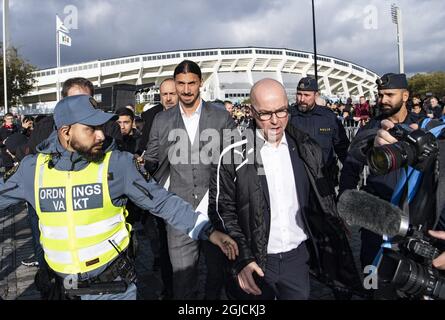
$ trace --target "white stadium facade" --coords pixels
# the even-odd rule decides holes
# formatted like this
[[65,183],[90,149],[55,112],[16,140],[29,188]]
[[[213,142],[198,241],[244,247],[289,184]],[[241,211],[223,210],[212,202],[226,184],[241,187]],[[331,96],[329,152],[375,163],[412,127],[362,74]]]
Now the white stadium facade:
[[[266,77],[273,78],[283,83],[287,91],[291,103],[295,101],[295,95],[297,84],[300,78],[309,75],[314,75],[314,61],[312,53],[288,49],[254,47],[201,49],[144,54],[104,60],[100,60],[61,67],[59,71],[59,80],[62,84],[66,79],[74,77],[83,77],[89,79],[96,88],[102,88],[125,84],[133,85],[144,90],[135,91],[136,102],[143,102],[149,100],[148,93],[156,89],[164,79],[172,76],[175,68],[178,63],[185,59],[193,60],[200,65],[203,75],[202,97],[206,100],[230,100],[234,102],[241,102],[249,97],[250,87],[257,81]],[[317,62],[319,81],[320,94],[333,99],[351,97],[356,99],[361,95],[373,100],[376,89],[375,81],[378,75],[362,66],[330,56],[318,55]],[[35,71],[36,83],[34,89],[24,99],[25,109],[50,109],[54,106],[56,101],[57,75],[56,68]]]

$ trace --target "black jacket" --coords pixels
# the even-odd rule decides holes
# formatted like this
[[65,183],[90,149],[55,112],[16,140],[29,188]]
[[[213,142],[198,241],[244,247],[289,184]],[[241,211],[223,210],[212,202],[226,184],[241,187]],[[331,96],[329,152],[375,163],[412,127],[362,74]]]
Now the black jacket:
[[8,153],[6,149],[5,142],[7,138],[16,133],[19,131],[18,127],[14,124],[12,128],[0,127],[0,155],[2,159],[2,166],[4,166],[6,170],[8,170],[14,166],[14,161]]
[[[368,176],[365,191],[377,196],[382,199],[389,201],[391,197],[398,180],[400,179],[399,172],[393,171],[386,175],[376,175],[372,173]],[[348,189],[356,189],[360,180],[360,176],[366,163],[358,161],[351,153],[349,153],[341,171],[340,180],[340,193]],[[370,120],[364,127],[360,128],[355,137],[360,137],[362,132],[368,130],[375,129],[374,136],[370,137],[373,140],[377,132],[377,130],[381,128],[381,121],[387,118],[383,115]],[[413,113],[409,113],[403,123],[409,125],[415,123],[417,123],[422,119]]]
[[443,113],[443,107],[439,105],[433,108],[432,109],[433,115],[435,119],[440,119],[442,117]]
[[[429,229],[434,228],[441,211],[436,211],[436,190],[444,192],[437,188],[438,177],[436,172],[435,166],[431,166],[425,171],[416,195],[409,205],[409,209],[410,223],[416,226],[422,225]],[[400,170],[394,170],[384,175],[379,175],[375,174],[371,171],[367,178],[366,185],[363,186],[363,190],[384,200],[390,202],[395,188],[398,182],[401,178],[401,174]],[[351,150],[341,171],[339,191],[340,194],[349,189],[356,189],[360,180],[360,176],[366,163],[366,158],[358,159]],[[360,129],[354,139],[352,144],[355,145],[360,139],[369,140],[368,145],[372,146],[375,135],[381,127],[381,121],[386,117],[383,115],[369,121],[366,126]],[[420,124],[424,118],[420,118],[416,113],[409,113],[403,123],[408,125],[415,123]],[[432,120],[427,127],[428,130],[440,124],[439,120]],[[442,227],[440,228],[445,230],[445,212],[444,217],[441,221]],[[369,131],[369,135],[361,135]],[[440,140],[444,140],[444,136],[441,136]],[[444,153],[439,153],[443,158]],[[435,214],[430,213],[435,212]]]
[[1,127],[0,128],[0,142],[3,143],[5,139],[14,133],[19,131],[19,128],[15,125],[13,125],[12,128],[8,128],[3,126]]
[[[266,262],[270,223],[270,208],[266,176],[259,174],[261,168],[259,139],[252,143],[246,139],[241,143],[225,149],[210,183],[209,202],[209,217],[215,227],[224,231],[237,241],[239,248],[239,255],[231,266],[231,272],[234,277],[250,262],[255,261],[264,271]],[[311,271],[322,281],[332,286],[347,287],[360,291],[361,283],[345,233],[343,224],[336,213],[335,194],[332,184],[326,177],[321,148],[306,134],[289,124],[286,131],[300,206],[302,208],[301,221],[308,237],[307,245],[310,256]]]
[[157,113],[161,112],[165,109],[164,108],[160,103],[146,111],[141,114],[141,117],[144,121],[144,125],[141,134],[140,144],[140,148],[142,151],[146,149],[147,144],[149,140],[150,131],[153,123],[153,121]]
[[141,135],[138,130],[134,129],[132,129],[132,134],[130,135],[126,135],[122,136],[122,140],[120,140],[116,142],[118,150],[128,152],[132,154],[136,154],[140,155],[139,151],[140,149],[140,145]]

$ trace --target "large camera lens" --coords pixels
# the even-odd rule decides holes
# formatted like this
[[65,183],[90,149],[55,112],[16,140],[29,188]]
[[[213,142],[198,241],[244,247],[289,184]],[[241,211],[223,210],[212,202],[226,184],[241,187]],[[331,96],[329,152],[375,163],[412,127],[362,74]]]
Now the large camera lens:
[[402,141],[397,143],[389,145],[385,145],[380,147],[376,147],[371,150],[368,156],[368,163],[372,171],[379,175],[383,175],[389,173],[390,171],[398,169],[408,164],[412,164],[415,160],[416,150],[408,143]]
[[400,125],[396,125],[392,130],[391,134],[399,140],[397,143],[373,148],[368,152],[368,164],[372,172],[376,174],[383,175],[407,165],[411,166],[415,169],[423,172],[429,168],[436,159],[438,151],[438,146],[436,138],[432,133],[419,129],[420,130],[411,131]]
[[399,253],[385,249],[378,268],[378,275],[380,283],[385,284],[393,284],[397,290],[399,290],[411,297],[415,297],[419,298],[423,296],[427,296],[440,299],[445,299],[445,279],[440,275],[438,271],[430,266],[425,266],[405,257]]

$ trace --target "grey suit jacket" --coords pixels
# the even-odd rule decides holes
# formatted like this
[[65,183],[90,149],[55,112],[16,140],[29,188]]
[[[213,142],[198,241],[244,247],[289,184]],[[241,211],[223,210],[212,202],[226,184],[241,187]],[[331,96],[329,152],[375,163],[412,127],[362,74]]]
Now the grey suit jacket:
[[223,129],[234,129],[236,125],[228,112],[208,102],[203,101],[199,124],[199,134],[195,134],[195,140],[192,144],[189,138],[178,106],[157,114],[153,122],[144,159],[158,167],[153,177],[163,185],[166,179],[170,174],[170,182],[169,191],[173,192],[191,204],[196,208],[208,189],[212,165],[217,163],[220,152],[223,146],[222,141]]

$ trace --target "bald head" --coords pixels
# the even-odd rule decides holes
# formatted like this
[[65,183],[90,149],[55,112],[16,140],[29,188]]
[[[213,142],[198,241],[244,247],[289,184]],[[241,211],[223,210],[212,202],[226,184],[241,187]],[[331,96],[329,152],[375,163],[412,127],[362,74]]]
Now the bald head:
[[257,101],[261,101],[262,103],[265,99],[269,99],[273,96],[276,97],[280,96],[286,100],[286,106],[287,104],[287,95],[284,87],[281,83],[276,80],[268,78],[265,78],[255,83],[251,89],[250,94],[252,105],[258,104]]
[[175,83],[173,78],[168,78],[163,81],[160,86],[160,94],[161,104],[165,107],[163,108],[168,109],[175,106],[178,102],[178,97],[176,91]]
[[273,79],[264,79],[259,81],[252,87],[251,91],[252,113],[254,117],[258,128],[261,129],[264,137],[267,141],[273,144],[277,144],[281,141],[288,122],[288,98],[284,86],[279,82]]

